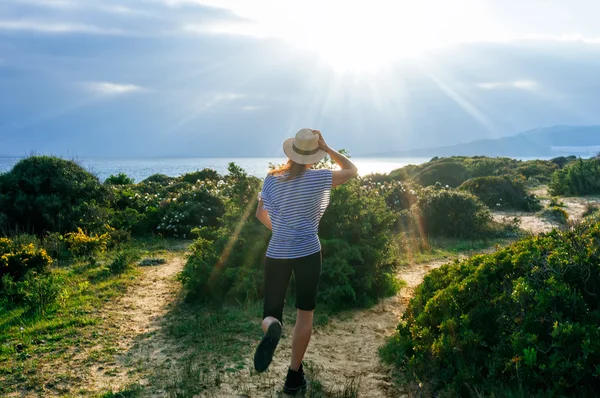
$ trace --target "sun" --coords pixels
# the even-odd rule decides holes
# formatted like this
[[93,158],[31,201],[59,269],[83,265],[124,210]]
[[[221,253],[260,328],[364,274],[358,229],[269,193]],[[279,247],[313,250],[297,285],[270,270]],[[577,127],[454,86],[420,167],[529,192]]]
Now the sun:
[[[291,41],[302,47],[316,51],[322,59],[336,71],[341,72],[373,72],[386,67],[401,58],[415,56],[419,54],[430,46],[425,36],[412,34],[416,30],[415,21],[420,19],[417,15],[419,11],[418,2],[408,3],[399,8],[398,3],[388,2],[384,5],[377,6],[377,2],[373,5],[348,2],[341,6],[326,10],[322,10],[317,19],[319,23],[310,28],[310,32],[298,32],[287,37]],[[408,18],[411,14],[415,19]]]
[[298,46],[314,51],[335,70],[341,72],[371,72],[380,70],[404,58],[418,56],[429,50],[454,42],[467,40],[474,35],[482,35],[487,29],[484,23],[485,10],[481,8],[480,3],[469,0],[457,0],[453,2],[442,0],[376,0],[364,1],[356,0],[348,1],[300,1],[301,7],[290,7],[290,3],[280,2],[287,5],[279,9],[270,22],[273,30],[281,37]]
[[277,37],[295,46],[315,53],[335,71],[360,73],[378,71],[404,58],[418,56],[430,50],[453,43],[493,38],[499,34],[492,14],[481,0],[284,0],[194,0],[211,6],[228,8],[245,21],[238,24],[229,24],[216,29],[215,33],[243,34],[264,37]]

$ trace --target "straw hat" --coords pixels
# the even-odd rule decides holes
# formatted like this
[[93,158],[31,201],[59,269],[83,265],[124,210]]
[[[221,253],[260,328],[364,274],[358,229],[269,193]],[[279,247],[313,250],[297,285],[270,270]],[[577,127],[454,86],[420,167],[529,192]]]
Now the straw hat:
[[328,155],[326,152],[320,149],[318,145],[319,135],[314,133],[311,129],[306,128],[299,130],[294,138],[287,139],[283,144],[283,149],[287,157],[293,161],[300,164],[312,164],[321,160]]

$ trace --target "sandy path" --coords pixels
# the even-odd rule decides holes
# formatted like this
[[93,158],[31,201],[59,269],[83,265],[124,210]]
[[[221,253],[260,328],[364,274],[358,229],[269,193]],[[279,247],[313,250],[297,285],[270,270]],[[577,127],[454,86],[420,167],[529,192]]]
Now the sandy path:
[[[554,228],[561,227],[561,225],[543,218],[537,213],[532,213],[513,211],[496,211],[492,214],[495,220],[501,222],[506,222],[516,218],[521,219],[521,228],[526,231],[535,234],[551,232]],[[557,199],[564,204],[564,209],[569,215],[570,221],[580,221],[589,203],[593,204],[600,205],[600,199],[595,197],[562,197]],[[547,187],[542,187],[533,192],[538,196],[543,198],[548,196]],[[542,204],[545,208],[549,203],[549,199],[542,199]]]
[[[397,296],[385,299],[370,309],[352,312],[346,316],[335,317],[326,327],[317,327],[313,335],[305,360],[317,367],[317,379],[325,386],[325,390],[336,392],[340,391],[354,379],[358,384],[360,397],[378,398],[389,397],[399,398],[409,396],[406,392],[397,390],[391,380],[390,369],[379,361],[378,350],[395,330],[416,286],[422,282],[424,276],[431,270],[448,262],[450,260],[441,260],[423,264],[415,265],[401,269],[397,276],[408,283]],[[281,393],[282,381],[285,376],[290,358],[292,325],[284,325],[284,335],[270,369],[264,374],[258,375],[246,370],[225,381],[218,391],[210,393],[210,397],[278,397],[287,395]],[[248,368],[252,367],[249,360]]]
[[[93,391],[110,390],[115,391],[138,379],[132,370],[144,363],[151,362],[153,366],[158,366],[173,356],[173,350],[168,341],[159,331],[162,326],[162,318],[176,301],[182,284],[174,279],[186,262],[181,258],[172,258],[165,264],[157,266],[144,267],[141,275],[135,285],[121,298],[113,305],[105,307],[102,311],[101,316],[108,329],[103,333],[112,333],[116,341],[117,349],[113,361],[101,364],[93,363],[85,369],[87,376],[85,381],[86,389]],[[80,356],[82,359],[89,355],[89,349]]]

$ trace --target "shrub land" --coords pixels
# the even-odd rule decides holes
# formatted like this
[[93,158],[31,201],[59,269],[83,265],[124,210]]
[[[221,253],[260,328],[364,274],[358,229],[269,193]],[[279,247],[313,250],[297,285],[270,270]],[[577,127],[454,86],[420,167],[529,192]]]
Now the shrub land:
[[600,292],[600,221],[594,219],[563,232],[558,231],[525,239],[493,254],[476,256],[467,260],[448,264],[428,274],[416,291],[396,333],[381,351],[383,358],[402,369],[404,375],[419,382],[426,381],[433,394],[447,393],[451,396],[487,395],[510,396],[594,396],[600,387],[600,340],[598,296]]
[[[74,162],[50,156],[33,156],[19,161],[10,171],[0,175],[0,353],[0,377],[5,377],[0,393],[12,393],[6,383],[42,391],[29,378],[19,376],[26,362],[29,374],[35,374],[38,354],[61,351],[81,337],[76,330],[98,325],[99,320],[89,315],[109,298],[122,293],[137,272],[133,264],[160,265],[165,259],[143,248],[143,242],[153,242],[151,247],[170,246],[164,238],[174,238],[189,245],[190,255],[180,276],[188,304],[230,305],[245,321],[244,331],[251,322],[241,309],[253,307],[262,296],[262,265],[270,233],[254,216],[262,181],[231,163],[225,176],[207,168],[175,178],[158,174],[137,183],[123,173],[112,176],[103,182]],[[433,272],[419,289],[394,340],[383,350],[387,359],[429,381],[435,390],[463,393],[466,385],[492,390],[498,381],[530,391],[540,387],[556,394],[591,391],[598,376],[589,366],[598,359],[596,332],[587,326],[597,321],[597,310],[588,294],[597,294],[597,268],[592,267],[598,248],[595,223],[575,232],[558,232],[524,241],[494,255],[479,257]],[[331,203],[319,227],[324,256],[319,302],[327,308],[337,310],[368,306],[400,289],[395,270],[401,265],[478,245],[489,245],[489,240],[516,234],[518,223],[502,225],[493,222],[491,210],[539,211],[539,200],[526,189],[549,181],[553,195],[577,195],[598,193],[598,161],[571,158],[524,162],[506,158],[455,157],[434,159],[422,165],[409,165],[385,175],[376,174],[356,179],[331,191]],[[559,207],[550,207],[542,214],[558,223],[567,223],[566,213]],[[188,326],[176,324],[174,330],[191,332]],[[539,374],[553,381],[544,388]],[[315,167],[333,167],[327,159]],[[593,219],[595,209],[589,207],[588,216]],[[139,263],[142,252],[151,256]]]

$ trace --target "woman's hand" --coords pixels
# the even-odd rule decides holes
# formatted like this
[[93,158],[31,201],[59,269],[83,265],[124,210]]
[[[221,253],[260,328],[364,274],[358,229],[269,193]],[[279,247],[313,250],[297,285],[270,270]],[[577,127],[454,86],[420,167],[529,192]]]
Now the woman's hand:
[[329,148],[322,135],[320,131],[318,130],[312,130],[315,135],[316,133],[319,137],[318,143],[319,149],[324,150],[322,151],[328,152],[329,150]]

